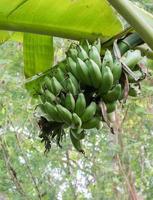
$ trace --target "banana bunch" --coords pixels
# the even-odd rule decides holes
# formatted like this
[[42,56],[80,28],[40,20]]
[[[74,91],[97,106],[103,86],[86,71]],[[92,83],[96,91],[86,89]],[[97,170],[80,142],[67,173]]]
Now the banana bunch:
[[[51,147],[51,142],[56,141],[57,145],[61,147],[62,138],[66,135],[66,130],[69,130],[70,138],[74,147],[80,152],[84,153],[81,143],[81,140],[85,138],[85,130],[94,128],[98,129],[102,129],[102,121],[104,121],[103,114],[100,107],[100,103],[103,102],[108,118],[112,118],[111,116],[116,109],[117,105],[124,97],[124,82],[123,70],[121,62],[117,60],[115,60],[110,51],[106,50],[105,54],[102,59],[100,54],[101,50],[101,42],[98,40],[91,44],[86,39],[79,44],[72,44],[66,54],[66,64],[59,64],[55,70],[49,75],[45,77],[39,92],[40,102],[41,102],[38,106],[41,111],[41,117],[39,123],[42,132],[41,137],[43,142],[45,142],[45,146],[48,151]],[[130,52],[124,56],[123,61],[138,78],[138,82],[144,78],[144,75],[138,64],[142,58],[140,52],[136,50]],[[133,78],[133,76],[127,75],[129,84],[129,95],[134,97],[138,95],[139,93],[137,86],[137,82]]]

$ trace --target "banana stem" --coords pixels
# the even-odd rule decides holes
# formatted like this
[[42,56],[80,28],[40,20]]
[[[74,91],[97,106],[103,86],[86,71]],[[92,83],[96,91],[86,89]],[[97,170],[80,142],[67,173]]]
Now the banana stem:
[[108,0],[111,5],[126,19],[129,23],[140,35],[144,40],[150,47],[152,50],[153,48],[153,30],[152,26],[147,23],[146,22],[143,15],[140,15],[134,8],[133,4],[128,0]]
[[139,45],[143,44],[144,42],[141,37],[140,37],[138,33],[134,32],[136,33],[133,33],[129,35],[125,38],[124,39],[119,41],[118,46],[120,50],[121,54],[122,55],[130,49],[132,49]]

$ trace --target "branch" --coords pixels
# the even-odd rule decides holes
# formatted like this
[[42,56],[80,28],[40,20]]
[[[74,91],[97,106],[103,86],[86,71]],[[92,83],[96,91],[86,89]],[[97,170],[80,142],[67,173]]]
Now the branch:
[[[70,178],[72,176],[71,171],[71,167],[69,154],[69,150],[67,150],[66,153],[66,157],[67,161],[66,159],[67,163],[66,161],[67,165],[67,171]],[[76,191],[70,179],[67,180],[69,180],[69,184],[70,184],[73,196],[73,199],[76,200],[77,200],[77,196]]]
[[6,145],[3,141],[1,137],[0,138],[1,146],[2,148],[3,156],[5,163],[5,165],[8,170],[10,176],[12,180],[15,185],[17,190],[25,200],[29,199],[26,194],[19,180],[18,181],[17,173],[13,167],[10,162],[10,159],[9,154],[8,154]]
[[[37,193],[38,197],[39,200],[43,199],[40,197],[42,196],[40,191],[39,190],[39,189],[34,176],[33,175],[32,171],[30,167],[29,162],[27,157],[24,153],[22,149],[20,141],[18,137],[18,133],[16,132],[15,131],[15,136],[17,143],[18,146],[20,150],[20,152],[25,161],[26,166],[27,170],[28,171],[33,184]],[[11,124],[13,129],[15,130],[15,127],[8,114],[9,121]]]

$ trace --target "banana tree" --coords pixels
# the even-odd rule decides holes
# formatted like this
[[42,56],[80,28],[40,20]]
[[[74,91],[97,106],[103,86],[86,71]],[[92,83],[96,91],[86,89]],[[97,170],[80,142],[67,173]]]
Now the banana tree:
[[[100,129],[102,125],[101,121],[105,122],[113,134],[116,132],[112,125],[114,120],[114,111],[118,102],[127,99],[128,95],[137,96],[137,91],[134,86],[139,87],[139,83],[146,75],[144,64],[146,60],[142,59],[140,52],[138,50],[125,53],[130,49],[138,48],[143,50],[143,47],[136,47],[145,43],[150,52],[151,58],[153,47],[153,16],[142,9],[138,8],[128,0],[94,0],[96,1],[88,0],[78,1],[48,0],[44,1],[40,0],[37,3],[33,0],[1,0],[0,5],[0,43],[10,40],[19,40],[23,42],[24,64],[24,70],[27,81],[26,86],[39,96],[41,100],[40,108],[43,113],[38,123],[42,131],[40,136],[45,143],[46,150],[51,149],[51,143],[50,139],[56,139],[58,146],[61,146],[60,142],[65,133],[63,129],[70,128],[70,138],[75,148],[80,152],[84,153],[80,142],[85,136],[84,129],[90,129],[94,127]],[[68,38],[79,42],[71,45],[67,53],[67,59],[53,67],[54,63],[53,37],[57,37]],[[136,199],[135,188],[128,183],[127,184],[131,193],[131,199]],[[122,15],[130,25],[126,30],[117,12]],[[123,53],[126,56],[122,57]]]

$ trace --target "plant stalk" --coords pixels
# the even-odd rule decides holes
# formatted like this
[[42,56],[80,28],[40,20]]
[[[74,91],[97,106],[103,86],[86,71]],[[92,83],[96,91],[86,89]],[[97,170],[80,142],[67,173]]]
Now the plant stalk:
[[122,55],[130,49],[132,49],[139,45],[143,44],[144,42],[141,37],[140,37],[138,33],[135,32],[129,35],[123,39],[122,39],[118,42],[118,46],[120,50],[121,54]]
[[153,28],[148,24],[146,22],[143,15],[140,15],[137,11],[136,13],[136,9],[134,9],[134,5],[128,0],[108,0],[111,5],[124,17],[127,21],[140,35],[143,39],[150,47],[153,51]]

